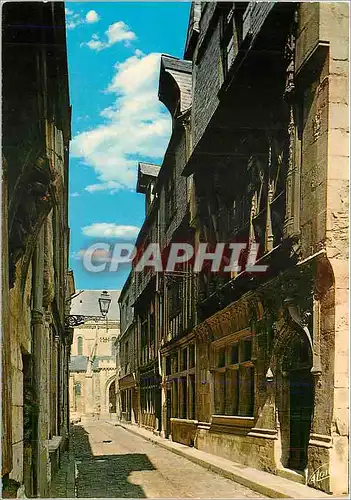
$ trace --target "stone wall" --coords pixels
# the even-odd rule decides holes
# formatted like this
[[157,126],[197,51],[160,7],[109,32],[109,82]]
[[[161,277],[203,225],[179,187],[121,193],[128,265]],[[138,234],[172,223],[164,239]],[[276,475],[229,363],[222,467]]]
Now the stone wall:
[[[13,460],[9,478],[16,481],[26,496],[49,496],[49,486],[52,476],[49,452],[55,435],[61,434],[62,443],[66,442],[67,420],[67,340],[64,325],[64,307],[68,258],[67,237],[67,163],[70,129],[65,30],[46,30],[44,37],[40,24],[44,18],[52,27],[64,25],[64,5],[47,3],[27,6],[8,5],[2,12],[5,20],[3,66],[6,76],[3,87],[5,127],[3,137],[4,154],[11,174],[7,180],[7,219],[8,232],[6,239],[8,254],[4,263],[8,270],[9,282],[3,292],[8,300],[8,314],[5,337],[10,339],[6,349],[6,359],[10,361],[5,377],[9,379],[12,386],[10,417],[6,415],[6,422],[11,421],[11,439]],[[61,142],[53,147],[53,131],[60,132]],[[55,399],[54,413],[50,394],[61,394]],[[58,361],[56,378],[52,368],[54,359]],[[50,58],[42,48],[44,43],[50,50]],[[30,21],[33,30],[22,30]],[[19,42],[15,45],[10,42],[16,38]],[[23,81],[22,74],[28,75]]]
[[224,458],[250,467],[254,467],[269,472],[276,473],[275,445],[275,439],[258,438],[247,436],[240,436],[233,434],[212,432],[211,430],[198,429],[195,440],[195,444],[196,448],[207,453],[211,453]]

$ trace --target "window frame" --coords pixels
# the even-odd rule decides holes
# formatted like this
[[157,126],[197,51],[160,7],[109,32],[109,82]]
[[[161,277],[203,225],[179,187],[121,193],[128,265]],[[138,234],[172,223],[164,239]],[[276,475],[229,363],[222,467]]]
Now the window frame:
[[[254,335],[250,330],[246,329],[227,340],[223,342],[223,339],[213,345],[211,351],[211,371],[213,379],[213,396],[212,401],[213,407],[212,416],[220,416],[248,418],[254,417],[255,411],[255,400],[256,374],[255,365],[253,361],[253,349]],[[234,364],[232,361],[232,348],[238,346],[238,360]],[[251,342],[250,355],[244,354],[249,340]],[[223,350],[225,353],[225,363],[223,363]]]
[[83,336],[79,335],[77,338],[77,356],[82,356],[83,354],[84,341]]
[[[181,345],[177,347],[176,351],[173,350],[166,355],[166,365],[171,366],[171,373],[166,375],[166,383],[171,385],[172,389],[171,402],[171,418],[176,418],[184,420],[195,420],[196,416],[196,345],[195,340],[185,345]],[[194,350],[194,361],[193,366],[190,366],[191,351],[192,347]],[[184,362],[185,356],[186,350],[186,366]]]

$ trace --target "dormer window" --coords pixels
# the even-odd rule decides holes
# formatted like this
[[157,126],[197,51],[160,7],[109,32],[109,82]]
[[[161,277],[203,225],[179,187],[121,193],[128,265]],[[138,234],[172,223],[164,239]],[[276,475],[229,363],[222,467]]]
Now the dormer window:
[[233,3],[231,2],[222,2],[221,7],[222,12],[220,20],[221,26],[221,39],[222,59],[223,75],[225,79],[238,53],[243,37],[243,14],[248,2]]

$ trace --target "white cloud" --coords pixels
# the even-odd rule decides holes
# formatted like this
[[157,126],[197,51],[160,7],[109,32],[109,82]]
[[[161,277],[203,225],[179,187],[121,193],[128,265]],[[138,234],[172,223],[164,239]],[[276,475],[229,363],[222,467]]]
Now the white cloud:
[[76,28],[79,24],[83,24],[82,23],[81,21],[69,21],[67,24],[67,29],[72,29]]
[[86,186],[85,190],[91,193],[97,192],[98,191],[102,191],[109,190],[111,194],[113,194],[123,187],[121,184],[115,181],[108,181],[108,182],[90,185]]
[[[105,48],[103,42],[102,42],[99,40],[93,40],[93,39],[91,40],[85,44],[86,45],[92,50],[100,51],[101,50],[104,48]],[[82,47],[84,44],[81,44]]]
[[168,113],[158,99],[158,82],[159,76],[160,54],[156,53],[146,55],[139,51],[123,62],[115,65],[116,72],[106,91],[116,96],[113,104],[102,111],[101,115],[106,121],[94,129],[80,133],[73,138],[71,145],[71,155],[82,159],[84,163],[93,167],[101,183],[86,187],[87,191],[92,192],[104,190],[135,189],[137,163],[140,159],[157,162],[163,157],[171,132],[171,120]]
[[69,195],[72,197],[79,197],[80,195],[80,193],[78,192],[74,192]]
[[83,12],[78,13],[66,8],[65,11],[67,23],[66,25],[68,29],[72,30],[73,29],[80,25],[88,23],[89,24],[94,23],[100,20],[100,16],[99,15],[96,11],[92,10],[90,10],[85,16],[81,13]]
[[122,21],[118,21],[109,26],[105,33],[107,40],[102,42],[97,34],[94,34],[89,42],[80,45],[86,45],[92,50],[99,51],[110,47],[115,44],[119,42],[124,42],[125,45],[129,45],[131,41],[137,38],[135,33],[129,29],[128,25],[127,25]]
[[135,239],[139,232],[140,228],[133,226],[129,226],[119,225],[112,223],[93,223],[92,225],[83,227],[82,231],[85,236],[94,237],[110,238],[108,237],[118,238],[126,240]]
[[86,14],[85,19],[87,23],[95,23],[99,21],[100,20],[100,16],[98,14],[95,10],[91,10]]
[[128,26],[122,21],[119,21],[109,26],[106,32],[107,37],[110,45],[114,44],[117,42],[128,40],[135,40],[136,36],[134,32],[130,30]]

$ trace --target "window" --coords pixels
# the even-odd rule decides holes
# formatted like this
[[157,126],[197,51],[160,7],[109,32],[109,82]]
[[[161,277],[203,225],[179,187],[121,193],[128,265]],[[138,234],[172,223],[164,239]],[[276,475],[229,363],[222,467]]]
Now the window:
[[239,361],[239,347],[238,342],[231,347],[231,364],[237,364]]
[[171,407],[171,417],[185,419],[195,419],[196,396],[195,375],[195,344],[190,344],[169,355],[166,359],[166,379],[171,385],[172,389],[171,398],[172,402]]
[[76,383],[75,386],[75,392],[76,396],[81,396],[81,385],[80,383]]
[[172,416],[173,418],[177,418],[178,416],[178,381],[179,380],[175,379],[172,384]]
[[179,417],[183,419],[187,419],[187,398],[188,400],[187,391],[187,381],[186,377],[182,377],[178,380],[180,380],[180,413]]
[[181,306],[180,295],[180,291],[181,285],[179,281],[175,281],[177,282],[173,282],[168,291],[169,295],[169,314],[170,318],[172,318],[177,315],[179,314]]
[[193,368],[195,365],[195,344],[193,344],[189,346],[189,368]]
[[174,374],[178,372],[178,352],[172,356],[172,374]]
[[116,356],[116,337],[112,337],[111,340],[111,354],[112,356]]
[[218,351],[218,367],[220,368],[224,367],[226,363],[225,356],[225,349],[223,348]]
[[181,352],[181,369],[182,371],[187,370],[187,349],[183,349]]
[[254,415],[254,386],[255,372],[253,364],[251,360],[252,352],[252,337],[248,336],[214,350],[214,366],[213,370],[214,384],[214,413],[220,415],[246,416],[250,417]]
[[78,356],[83,355],[83,339],[82,337],[78,337],[77,340],[77,354]]

